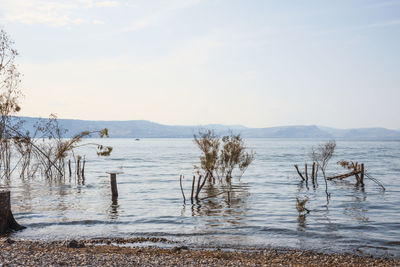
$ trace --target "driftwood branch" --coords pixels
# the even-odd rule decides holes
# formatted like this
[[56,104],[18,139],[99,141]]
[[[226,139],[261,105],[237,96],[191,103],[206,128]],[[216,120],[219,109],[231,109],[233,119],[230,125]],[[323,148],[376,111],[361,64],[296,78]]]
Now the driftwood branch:
[[298,168],[298,165],[295,164],[294,167],[296,168],[298,175],[303,179],[301,180],[305,181],[305,179],[301,173]]
[[362,172],[360,171],[352,171],[352,172],[345,174],[329,177],[328,176],[327,180],[339,179],[343,179],[351,176],[360,174]]
[[182,183],[183,175],[180,175],[180,185],[182,196],[183,194],[184,204],[186,201],[185,194],[184,193]]
[[195,180],[195,175],[193,175],[192,185],[191,196],[191,201],[193,204],[193,196],[194,192]]
[[305,164],[305,172],[306,182],[308,182],[308,168],[306,162]]

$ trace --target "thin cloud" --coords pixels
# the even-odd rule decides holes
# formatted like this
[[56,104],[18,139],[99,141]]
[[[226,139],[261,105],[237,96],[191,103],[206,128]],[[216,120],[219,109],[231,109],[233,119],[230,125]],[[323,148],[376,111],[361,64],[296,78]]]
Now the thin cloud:
[[129,32],[141,30],[149,27],[150,25],[150,20],[146,19],[140,19],[135,21],[130,25],[121,29],[120,31],[123,32]]
[[[141,30],[161,24],[164,20],[180,10],[194,6],[205,0],[172,0],[168,1],[157,1],[137,3],[133,5],[127,3],[127,6],[134,8],[138,10],[144,10],[143,14],[140,14],[140,18],[137,18],[130,23],[126,26],[121,28],[118,32],[129,32]],[[151,8],[153,5],[157,6],[157,9]]]
[[105,23],[101,20],[94,20],[91,22],[95,25],[102,25]]
[[393,6],[400,5],[400,2],[398,0],[390,1],[384,1],[380,0],[375,3],[369,4],[364,7],[369,9],[372,8],[372,9],[379,8],[384,8]]
[[75,0],[60,2],[55,2],[48,0],[22,0],[18,1],[10,0],[6,0],[2,6],[4,17],[1,19],[8,22],[27,24],[43,24],[55,27],[60,27],[72,25],[77,25],[83,23],[84,19],[76,15],[76,11],[81,9],[100,8],[105,8],[116,7],[120,5],[120,2],[108,0],[107,1],[85,0]]
[[396,20],[387,21],[383,22],[375,23],[364,26],[364,28],[373,28],[388,27],[393,26],[400,25],[400,19],[396,19]]

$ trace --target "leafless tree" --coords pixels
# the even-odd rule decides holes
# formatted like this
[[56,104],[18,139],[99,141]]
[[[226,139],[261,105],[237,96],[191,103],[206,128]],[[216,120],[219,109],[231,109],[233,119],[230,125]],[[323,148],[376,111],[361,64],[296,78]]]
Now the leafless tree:
[[13,135],[9,130],[7,126],[15,126],[16,122],[12,116],[20,111],[20,107],[18,101],[21,95],[19,88],[20,79],[21,75],[15,66],[14,59],[18,54],[17,50],[13,48],[14,43],[4,30],[0,30],[0,117],[0,165],[4,170],[5,176],[9,177],[11,172],[11,167],[12,139]]
[[326,173],[326,168],[330,159],[331,159],[334,153],[336,145],[336,142],[333,140],[330,141],[329,141],[324,144],[319,145],[317,148],[313,148],[312,150],[312,154],[311,154],[313,161],[315,161],[319,167],[319,168],[322,172],[324,179],[326,187],[325,191],[328,198],[329,197],[327,180]]

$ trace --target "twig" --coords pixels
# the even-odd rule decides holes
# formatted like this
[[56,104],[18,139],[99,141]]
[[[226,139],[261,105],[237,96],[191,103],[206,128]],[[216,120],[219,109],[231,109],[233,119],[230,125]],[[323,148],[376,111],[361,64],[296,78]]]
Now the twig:
[[352,172],[345,174],[335,176],[331,177],[328,177],[327,180],[339,179],[343,179],[349,177],[360,173],[360,171],[352,171]]
[[299,170],[297,165],[295,163],[294,167],[296,168],[297,172],[302,179],[304,182],[305,180],[305,179]]
[[193,197],[194,191],[195,179],[195,175],[193,175],[192,184],[191,197],[191,201],[193,204]]
[[386,190],[382,183],[378,180],[377,179],[372,177],[367,173],[365,173],[365,176],[374,182],[382,188],[384,192]]
[[185,204],[186,200],[182,185],[182,183],[183,175],[180,175],[180,186],[184,201]]

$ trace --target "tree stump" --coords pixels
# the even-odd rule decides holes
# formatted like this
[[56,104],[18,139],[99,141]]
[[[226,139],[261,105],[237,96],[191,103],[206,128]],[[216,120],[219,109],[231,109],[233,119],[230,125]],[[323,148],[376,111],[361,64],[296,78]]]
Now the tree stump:
[[21,230],[26,228],[26,227],[19,225],[15,220],[11,211],[10,196],[10,191],[7,191],[4,190],[0,191],[0,234],[3,234],[8,233],[12,231],[16,231]]

